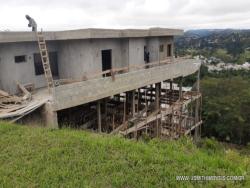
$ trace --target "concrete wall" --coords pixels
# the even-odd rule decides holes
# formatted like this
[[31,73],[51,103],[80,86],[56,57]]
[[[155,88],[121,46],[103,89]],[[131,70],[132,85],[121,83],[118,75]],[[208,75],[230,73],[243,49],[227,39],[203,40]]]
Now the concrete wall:
[[[173,51],[173,46],[174,40],[173,42],[173,37],[150,37],[146,38],[130,38],[129,41],[129,64],[132,65],[140,65],[145,64],[144,59],[144,46],[146,46],[150,54],[150,62],[154,62],[159,61],[159,54],[160,56],[160,60],[166,59],[167,57],[167,45],[170,44],[172,45],[172,49]],[[159,46],[162,45],[164,46],[164,51],[160,53],[159,50]]]
[[[162,38],[156,37],[151,37],[147,38],[139,38],[107,39],[99,39],[77,40],[61,41],[59,44],[60,48],[59,53],[59,77],[62,79],[70,78],[77,79],[81,78],[91,73],[102,72],[102,57],[101,50],[112,49],[112,68],[118,68],[126,67],[129,65],[141,65],[145,64],[144,59],[144,46],[147,46],[150,53],[150,62],[159,61],[159,45],[164,43],[164,50],[167,50],[167,44],[173,43],[173,37],[166,37]],[[161,59],[165,59],[167,51],[165,53]]]
[[154,62],[159,61],[159,38],[157,37],[153,38],[149,38],[147,41],[147,44],[148,50],[150,54],[150,62]]
[[[0,44],[0,89],[2,89],[13,94],[17,92],[17,88],[16,81],[20,82],[22,84],[30,83],[34,83],[36,88],[38,88],[46,86],[46,83],[44,75],[42,75],[36,76],[35,74],[33,54],[35,53],[39,53],[39,51],[38,46],[36,42],[26,42],[24,43],[16,43]],[[15,56],[19,56],[20,55],[26,55],[26,62],[22,63],[15,63]],[[47,45],[49,51],[57,51],[58,49],[56,43],[50,41]]]
[[122,64],[121,62],[119,66],[117,65],[118,68],[127,67],[129,64],[129,39],[121,39],[121,56]]
[[160,82],[169,79],[175,78],[181,76],[186,76],[191,74],[195,72],[199,69],[200,65],[198,60],[182,60],[178,62],[173,64],[168,64],[155,67],[147,69],[142,69],[137,71],[133,71],[115,76],[114,82],[110,77],[89,80],[82,82],[75,83],[66,85],[62,85],[57,87],[53,89],[54,105],[54,109],[55,111],[72,107],[87,103],[93,101],[124,92],[139,88],[148,85]]
[[163,45],[163,52],[159,52],[160,60],[162,60],[167,58],[167,53],[169,43],[171,46],[171,56],[175,55],[174,54],[174,41],[173,37],[159,37],[159,46],[162,45]]
[[[119,68],[126,67],[129,65],[141,65],[145,64],[144,59],[144,46],[147,46],[150,53],[150,62],[159,61],[159,45],[164,43],[164,50],[167,50],[167,43],[173,43],[173,37],[149,37],[147,38],[131,38],[99,39],[66,40],[62,41],[47,42],[48,50],[51,51],[56,51],[58,55],[58,70],[60,79],[65,79],[69,78],[78,79],[92,73],[101,72],[102,70],[102,50],[111,49],[112,51],[112,68]],[[36,76],[35,74],[33,54],[35,53],[39,53],[37,42],[24,42],[20,43],[14,43],[0,44],[0,88],[14,94],[17,90],[16,83],[17,80],[23,84],[28,83],[34,83],[36,88],[38,88],[46,86],[46,81],[44,75]],[[17,55],[27,55],[27,62],[18,64],[14,62],[14,57]],[[161,58],[161,59],[165,59],[166,53],[165,51]]]
[[129,39],[129,65],[140,65],[145,64],[144,59],[144,46],[146,46],[146,39],[144,38],[133,38]]
[[125,39],[97,39],[93,40],[78,40],[64,41],[60,42],[59,65],[59,76],[61,79],[66,78],[81,78],[88,73],[101,72],[102,70],[102,50],[106,50],[111,49],[112,51],[112,67],[115,68],[126,67],[128,64],[128,51],[127,49],[128,45],[128,41]]

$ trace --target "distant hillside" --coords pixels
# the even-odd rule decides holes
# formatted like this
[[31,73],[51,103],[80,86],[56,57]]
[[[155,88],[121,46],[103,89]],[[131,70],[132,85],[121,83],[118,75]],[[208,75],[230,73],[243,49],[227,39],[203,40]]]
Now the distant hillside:
[[196,55],[200,54],[206,56],[204,57],[214,56],[228,62],[232,62],[243,63],[250,60],[250,53],[249,55],[250,47],[250,30],[239,30],[227,29],[219,30],[221,29],[213,30],[208,30],[205,29],[201,30],[190,30],[185,32],[183,36],[177,37],[175,40],[175,44],[177,51],[178,55]]
[[[249,174],[250,159],[246,156],[242,156],[236,151],[223,149],[221,145],[211,140],[206,140],[200,143],[202,147],[198,148],[188,139],[184,139],[177,141],[170,141],[152,140],[146,143],[142,141],[136,142],[132,140],[128,140],[114,136],[103,135],[99,135],[82,131],[62,129],[63,130],[53,130],[12,125],[0,122],[0,187],[122,187],[194,187],[250,187]],[[245,175],[245,181],[205,181],[201,182],[193,181],[177,181],[175,177],[184,175],[190,176],[194,175],[205,176],[231,176],[236,175],[238,176]]]
[[250,30],[243,30],[227,29],[199,29],[195,30],[189,30],[185,32],[185,35],[195,35],[201,37],[199,38],[204,37],[205,37],[215,34],[226,34],[226,35],[234,33],[245,32],[249,32]]
[[202,47],[217,47],[229,42],[234,42],[239,41],[242,43],[243,47],[250,47],[250,30],[243,30],[223,29],[212,29],[210,30],[206,29],[203,29],[199,30],[189,30],[184,33],[184,35],[176,38],[176,43],[177,47],[182,48],[189,47],[187,48]]
[[198,30],[189,30],[184,33],[185,37],[191,37],[198,38],[205,37],[209,36],[214,33],[217,33],[222,32],[227,30],[215,29],[200,29]]

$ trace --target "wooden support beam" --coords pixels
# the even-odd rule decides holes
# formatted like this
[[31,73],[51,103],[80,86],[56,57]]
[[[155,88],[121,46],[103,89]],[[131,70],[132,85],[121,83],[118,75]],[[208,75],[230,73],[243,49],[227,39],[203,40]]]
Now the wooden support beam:
[[[195,123],[198,123],[199,121],[199,112],[200,104],[199,100],[196,100],[195,111]],[[198,141],[200,137],[200,133],[199,126],[196,126],[195,129],[195,133],[194,137],[195,141]],[[200,68],[197,73],[197,86],[196,88],[198,93],[200,90]]]
[[153,88],[154,90],[153,85],[150,85],[150,89],[147,91],[150,92],[146,94],[149,96],[150,96],[150,101],[153,101]]
[[2,96],[6,97],[10,96],[9,93],[6,92],[2,90],[0,90],[0,96]]
[[156,88],[155,95],[155,108],[157,111],[160,107],[160,89],[161,83],[156,83],[156,84],[155,88],[156,86],[155,90]]
[[132,116],[134,117],[136,112],[134,111],[136,111],[135,106],[135,90],[134,90],[130,93],[132,93]]
[[21,98],[24,100],[28,100],[29,102],[32,98],[32,96],[30,92],[22,85],[18,82],[17,81],[18,88],[23,92],[24,96]]
[[128,124],[127,120],[126,122],[125,122],[119,126],[114,130],[109,134],[115,134],[119,132],[121,130],[125,128]]
[[180,78],[179,87],[179,100],[182,100],[183,96],[181,95],[183,94],[182,91],[182,87],[183,77]]
[[145,125],[160,118],[161,118],[161,114],[157,114],[160,112],[158,111],[154,111],[156,112],[151,113],[146,119],[136,124],[132,127],[126,130],[121,132],[121,134],[126,135],[128,134],[136,131]]
[[137,107],[137,114],[139,112],[141,104],[141,97],[140,88],[138,88],[137,98],[138,102]]
[[203,122],[201,121],[197,123],[184,133],[186,134],[184,135],[188,135],[193,129],[195,129],[200,126]]
[[130,98],[131,94],[130,96],[131,92],[129,91],[127,92],[126,93],[126,113],[124,114],[128,115],[130,110],[130,103],[131,101],[130,100],[131,96]]
[[107,106],[108,98],[105,98],[104,101],[104,115],[105,125],[107,128]]
[[[170,106],[172,104],[173,98],[173,81],[171,78],[170,83],[170,97],[169,95],[170,101]],[[167,91],[166,90],[166,92],[167,92]]]
[[156,121],[156,136],[158,139],[159,135],[159,123],[161,120],[162,119],[159,120],[158,118]]

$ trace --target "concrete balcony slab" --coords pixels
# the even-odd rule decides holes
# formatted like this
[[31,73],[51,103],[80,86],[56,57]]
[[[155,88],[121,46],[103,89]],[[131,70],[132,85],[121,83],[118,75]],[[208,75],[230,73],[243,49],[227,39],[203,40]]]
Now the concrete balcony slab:
[[88,80],[82,82],[78,82],[65,85],[61,85],[53,89],[53,93],[54,109],[56,111],[80,105],[111,96],[124,92],[132,90],[148,85],[164,81],[169,79],[176,78],[182,76],[184,77],[194,73],[200,68],[200,61],[192,59],[176,59],[173,63],[156,66],[151,68],[136,70],[121,74],[115,76],[115,80],[110,77],[100,78]]

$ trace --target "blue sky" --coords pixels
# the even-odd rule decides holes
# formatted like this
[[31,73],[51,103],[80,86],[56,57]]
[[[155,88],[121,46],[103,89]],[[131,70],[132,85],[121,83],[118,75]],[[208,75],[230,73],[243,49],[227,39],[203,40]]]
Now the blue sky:
[[28,14],[36,20],[39,28],[46,30],[65,30],[85,28],[136,28],[163,27],[188,29],[211,28],[250,28],[250,0],[66,0],[10,0],[6,1],[0,0],[0,30],[29,30],[24,15]]

